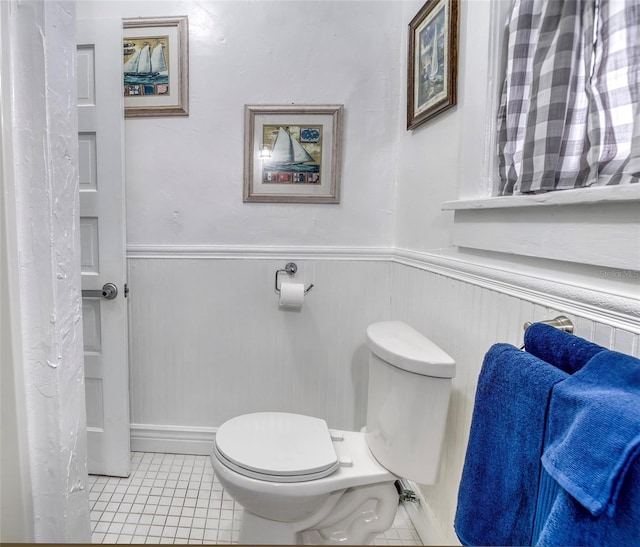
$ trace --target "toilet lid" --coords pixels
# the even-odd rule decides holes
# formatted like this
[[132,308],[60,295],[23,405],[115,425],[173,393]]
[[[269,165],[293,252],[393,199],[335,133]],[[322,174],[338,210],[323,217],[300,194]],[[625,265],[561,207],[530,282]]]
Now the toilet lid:
[[325,420],[297,414],[274,412],[263,412],[239,416],[224,423],[217,431],[215,441],[215,450],[220,457],[236,471],[251,477],[280,482],[294,482],[317,479],[333,473],[340,465]]

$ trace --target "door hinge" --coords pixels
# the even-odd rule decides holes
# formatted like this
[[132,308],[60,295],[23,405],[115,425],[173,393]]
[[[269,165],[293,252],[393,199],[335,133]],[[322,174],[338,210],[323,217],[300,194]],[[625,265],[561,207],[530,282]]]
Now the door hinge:
[[129,288],[128,283],[125,283],[124,286],[124,296],[125,298],[128,297],[129,292]]

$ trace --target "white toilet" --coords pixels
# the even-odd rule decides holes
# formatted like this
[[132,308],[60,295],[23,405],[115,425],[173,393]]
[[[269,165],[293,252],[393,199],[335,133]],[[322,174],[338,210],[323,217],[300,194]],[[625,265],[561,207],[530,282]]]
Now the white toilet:
[[393,483],[399,478],[407,478],[422,484],[434,484],[437,479],[455,361],[436,345],[402,322],[391,321],[370,325],[367,330],[367,343],[370,350],[367,424],[365,432],[329,430],[324,420],[304,415],[275,412],[264,412],[239,416],[224,423],[217,432],[211,459],[215,473],[224,488],[244,509],[240,535],[240,544],[365,544],[392,525],[398,507],[398,494]]

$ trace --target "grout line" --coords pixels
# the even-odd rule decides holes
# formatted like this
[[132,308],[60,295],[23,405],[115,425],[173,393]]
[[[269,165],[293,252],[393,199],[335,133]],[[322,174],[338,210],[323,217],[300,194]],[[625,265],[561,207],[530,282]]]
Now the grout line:
[[[208,456],[133,452],[131,456],[132,472],[129,478],[107,477],[90,475],[88,480],[92,538],[92,543],[145,543],[200,544],[204,543],[237,544],[242,516],[242,508],[226,494],[214,475]],[[392,528],[374,539],[373,545],[422,545],[404,507],[400,506]]]

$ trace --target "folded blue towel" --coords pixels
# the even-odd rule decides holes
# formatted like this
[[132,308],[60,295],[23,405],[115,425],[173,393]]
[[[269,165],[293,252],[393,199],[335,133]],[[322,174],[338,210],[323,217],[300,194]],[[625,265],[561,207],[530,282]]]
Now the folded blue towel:
[[603,513],[595,517],[558,485],[543,469],[541,473],[541,486],[546,485],[539,494],[540,519],[536,516],[536,529],[534,536],[533,545],[539,546],[564,545],[592,547],[615,546],[623,546],[627,547],[640,545],[640,524],[638,520],[640,509],[640,459],[636,457],[627,474],[627,478],[621,488],[615,511],[611,516]]
[[552,387],[568,377],[566,373],[531,355],[507,344],[495,344],[486,354],[479,377],[469,441],[459,490],[457,510],[454,526],[459,539],[465,545],[530,545],[532,540],[533,521],[535,513],[547,406]]
[[570,374],[574,373],[579,370],[596,354],[607,349],[598,345],[544,323],[533,323],[524,333],[524,345],[526,351]]
[[550,401],[548,428],[548,443],[542,458],[543,467],[558,483],[561,487],[593,515],[597,516],[606,511],[609,516],[613,515],[629,468],[640,452],[640,359],[612,351],[605,351],[596,354],[582,369],[554,387]]

